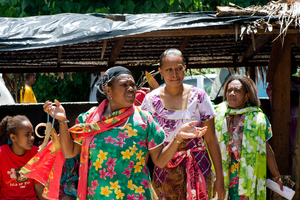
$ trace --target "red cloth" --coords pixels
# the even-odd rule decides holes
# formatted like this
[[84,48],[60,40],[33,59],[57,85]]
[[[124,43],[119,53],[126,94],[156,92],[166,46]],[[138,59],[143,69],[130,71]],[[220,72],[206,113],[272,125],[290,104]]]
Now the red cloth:
[[[80,161],[79,176],[78,189],[77,194],[80,200],[85,200],[87,191],[88,165],[89,145],[94,136],[99,133],[103,132],[124,123],[130,115],[132,115],[134,111],[134,107],[124,108],[120,110],[115,112],[111,115],[101,117],[109,101],[104,100],[90,115],[86,121],[86,123],[78,124],[75,125],[68,130],[73,138],[83,138],[81,149],[81,156]],[[32,178],[40,182],[45,185],[43,196],[44,197],[51,200],[58,200],[59,196],[59,192],[60,180],[63,166],[65,159],[61,150],[55,154],[51,154],[51,151],[49,149],[52,144],[51,140],[45,149],[34,156],[22,169],[22,174],[27,177]]]
[[134,103],[135,106],[140,106],[142,103],[147,93],[142,88],[141,90],[137,90],[136,93],[136,98],[135,96],[136,100]]
[[22,156],[18,156],[11,151],[8,144],[6,145],[2,145],[0,148],[0,200],[11,199],[20,199],[33,200],[37,200],[36,193],[34,189],[34,180],[26,178],[21,178],[18,172],[38,151],[38,147],[34,146],[31,150],[26,151],[26,153]]
[[167,165],[169,168],[173,168],[177,166],[185,159],[186,161],[186,170],[187,178],[186,182],[187,186],[187,195],[186,199],[189,200],[195,200],[193,199],[202,200],[208,200],[206,185],[205,180],[201,171],[194,156],[193,156],[192,152],[205,151],[206,147],[204,145],[203,147],[193,148],[195,149],[184,150],[176,152],[176,153],[172,159]]

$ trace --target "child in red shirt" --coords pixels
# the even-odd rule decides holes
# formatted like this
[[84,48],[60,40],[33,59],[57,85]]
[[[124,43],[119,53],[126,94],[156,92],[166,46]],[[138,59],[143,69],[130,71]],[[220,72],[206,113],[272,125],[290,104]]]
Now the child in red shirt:
[[41,184],[36,182],[32,179],[22,178],[18,172],[38,151],[38,147],[33,145],[34,140],[34,136],[33,127],[31,123],[27,117],[22,115],[18,115],[13,117],[7,116],[1,121],[0,126],[0,138],[6,137],[10,139],[11,144],[5,144],[0,147],[0,200],[21,200],[31,200],[44,199],[41,195],[43,188]]

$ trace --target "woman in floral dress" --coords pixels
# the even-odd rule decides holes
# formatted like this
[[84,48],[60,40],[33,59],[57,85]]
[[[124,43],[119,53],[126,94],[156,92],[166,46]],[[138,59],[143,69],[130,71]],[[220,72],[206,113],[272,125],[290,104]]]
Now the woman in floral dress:
[[[78,116],[76,125],[68,129],[66,113],[62,105],[56,99],[54,107],[50,101],[45,102],[44,107],[44,111],[52,115],[55,114],[55,118],[60,121],[60,139],[62,146],[62,153],[65,158],[75,157],[80,151],[81,155],[80,160],[79,179],[77,195],[77,199],[83,200],[86,199],[108,200],[115,199],[140,200],[153,199],[148,168],[147,168],[145,156],[149,153],[156,165],[164,167],[177,151],[178,145],[176,141],[172,142],[169,146],[164,146],[164,132],[148,112],[142,111],[133,105],[135,98],[136,90],[135,83],[130,71],[123,67],[114,67],[107,70],[101,79],[99,86],[100,98],[99,98],[100,105],[96,108],[92,108],[87,112]],[[207,127],[200,128],[192,126],[196,123],[192,122],[185,124],[177,133],[178,140],[189,138],[201,137],[206,132]],[[52,198],[53,194],[50,190],[56,191],[51,184],[57,178],[53,175],[45,185],[46,189],[43,194],[48,198]],[[51,170],[50,174],[60,174],[55,163]]]
[[272,137],[271,126],[266,116],[259,107],[260,103],[255,84],[251,79],[240,75],[238,76],[233,76],[225,83],[224,90],[224,102],[215,107],[217,114],[215,124],[218,139],[220,144],[222,156],[223,169],[225,177],[225,184],[227,192],[226,199],[235,200],[255,199],[266,200],[266,188],[267,166],[274,177],[273,179],[282,187],[282,182],[279,171],[277,167],[273,151],[268,141]]
[[[212,166],[206,146],[207,146],[215,167],[217,176],[214,185],[213,197],[217,193],[219,199],[224,199],[225,193],[220,150],[214,127],[214,118],[215,114],[210,99],[204,90],[183,83],[184,75],[186,67],[184,64],[184,59],[181,52],[176,49],[168,49],[161,55],[159,71],[165,81],[166,85],[158,88],[147,94],[141,106],[141,109],[150,111],[163,129],[166,135],[166,144],[176,141],[180,144],[179,150],[168,164],[166,168],[162,169],[158,166],[154,166],[153,185],[158,196],[162,199],[170,200],[177,199],[211,199],[210,191],[213,180]],[[176,136],[177,131],[181,128],[184,123],[197,120],[197,127],[203,125],[208,127],[207,132],[203,138],[198,138],[186,140],[179,140]]]

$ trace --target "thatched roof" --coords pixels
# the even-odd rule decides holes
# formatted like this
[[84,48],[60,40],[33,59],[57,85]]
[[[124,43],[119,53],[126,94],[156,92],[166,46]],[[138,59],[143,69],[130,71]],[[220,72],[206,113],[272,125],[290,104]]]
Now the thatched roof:
[[[143,14],[139,15],[123,15],[67,14],[21,18],[0,18],[0,72],[17,73],[29,71],[42,72],[65,71],[103,71],[113,65],[122,65],[134,70],[145,70],[157,69],[157,65],[160,54],[167,48],[178,48],[182,50],[189,68],[217,67],[264,66],[268,65],[272,44],[272,40],[282,32],[280,25],[282,17],[268,15],[263,17],[259,16],[218,16],[216,12],[200,12],[196,13]],[[296,61],[300,63],[300,49],[297,45],[292,48],[296,56]],[[289,33],[298,34],[299,30],[297,29],[286,29]]]

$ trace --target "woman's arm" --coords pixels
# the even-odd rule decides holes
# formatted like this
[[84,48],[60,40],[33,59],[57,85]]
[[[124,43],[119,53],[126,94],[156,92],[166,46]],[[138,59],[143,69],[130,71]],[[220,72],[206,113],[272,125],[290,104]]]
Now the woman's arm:
[[205,133],[207,129],[207,127],[200,128],[198,127],[194,127],[193,125],[197,124],[197,121],[193,121],[195,122],[190,122],[186,123],[181,127],[176,136],[176,140],[172,140],[167,146],[161,145],[155,148],[150,150],[149,152],[151,156],[153,163],[157,166],[161,168],[165,167],[169,161],[173,158],[174,155],[177,151],[179,145],[183,139],[187,139],[191,138],[202,137]]
[[55,114],[55,118],[59,121],[59,128],[60,140],[62,148],[63,153],[65,158],[70,158],[74,157],[80,152],[81,148],[82,147],[78,144],[73,142],[73,140],[70,134],[69,134],[66,114],[65,110],[61,104],[58,102],[60,101],[54,100],[55,106],[52,106],[52,102],[48,101],[46,101],[43,107],[45,112],[49,114],[53,117],[53,110]]
[[35,183],[34,186],[35,191],[37,195],[38,200],[48,200],[42,196],[43,190],[44,190],[44,186],[40,183]]
[[283,190],[283,184],[281,176],[280,178],[280,173],[277,166],[275,156],[271,146],[270,145],[268,141],[266,143],[266,151],[267,161],[267,165],[271,173],[275,179],[274,181],[276,181],[279,185],[281,190]]
[[222,199],[223,200],[225,198],[226,192],[224,182],[223,168],[222,167],[221,153],[218,140],[215,132],[214,119],[214,118],[203,123],[203,126],[207,126],[208,128],[207,132],[204,136],[205,141],[207,145],[211,158],[213,162],[216,173],[217,178],[214,184],[213,194],[214,198],[217,192],[218,194],[218,200]]

